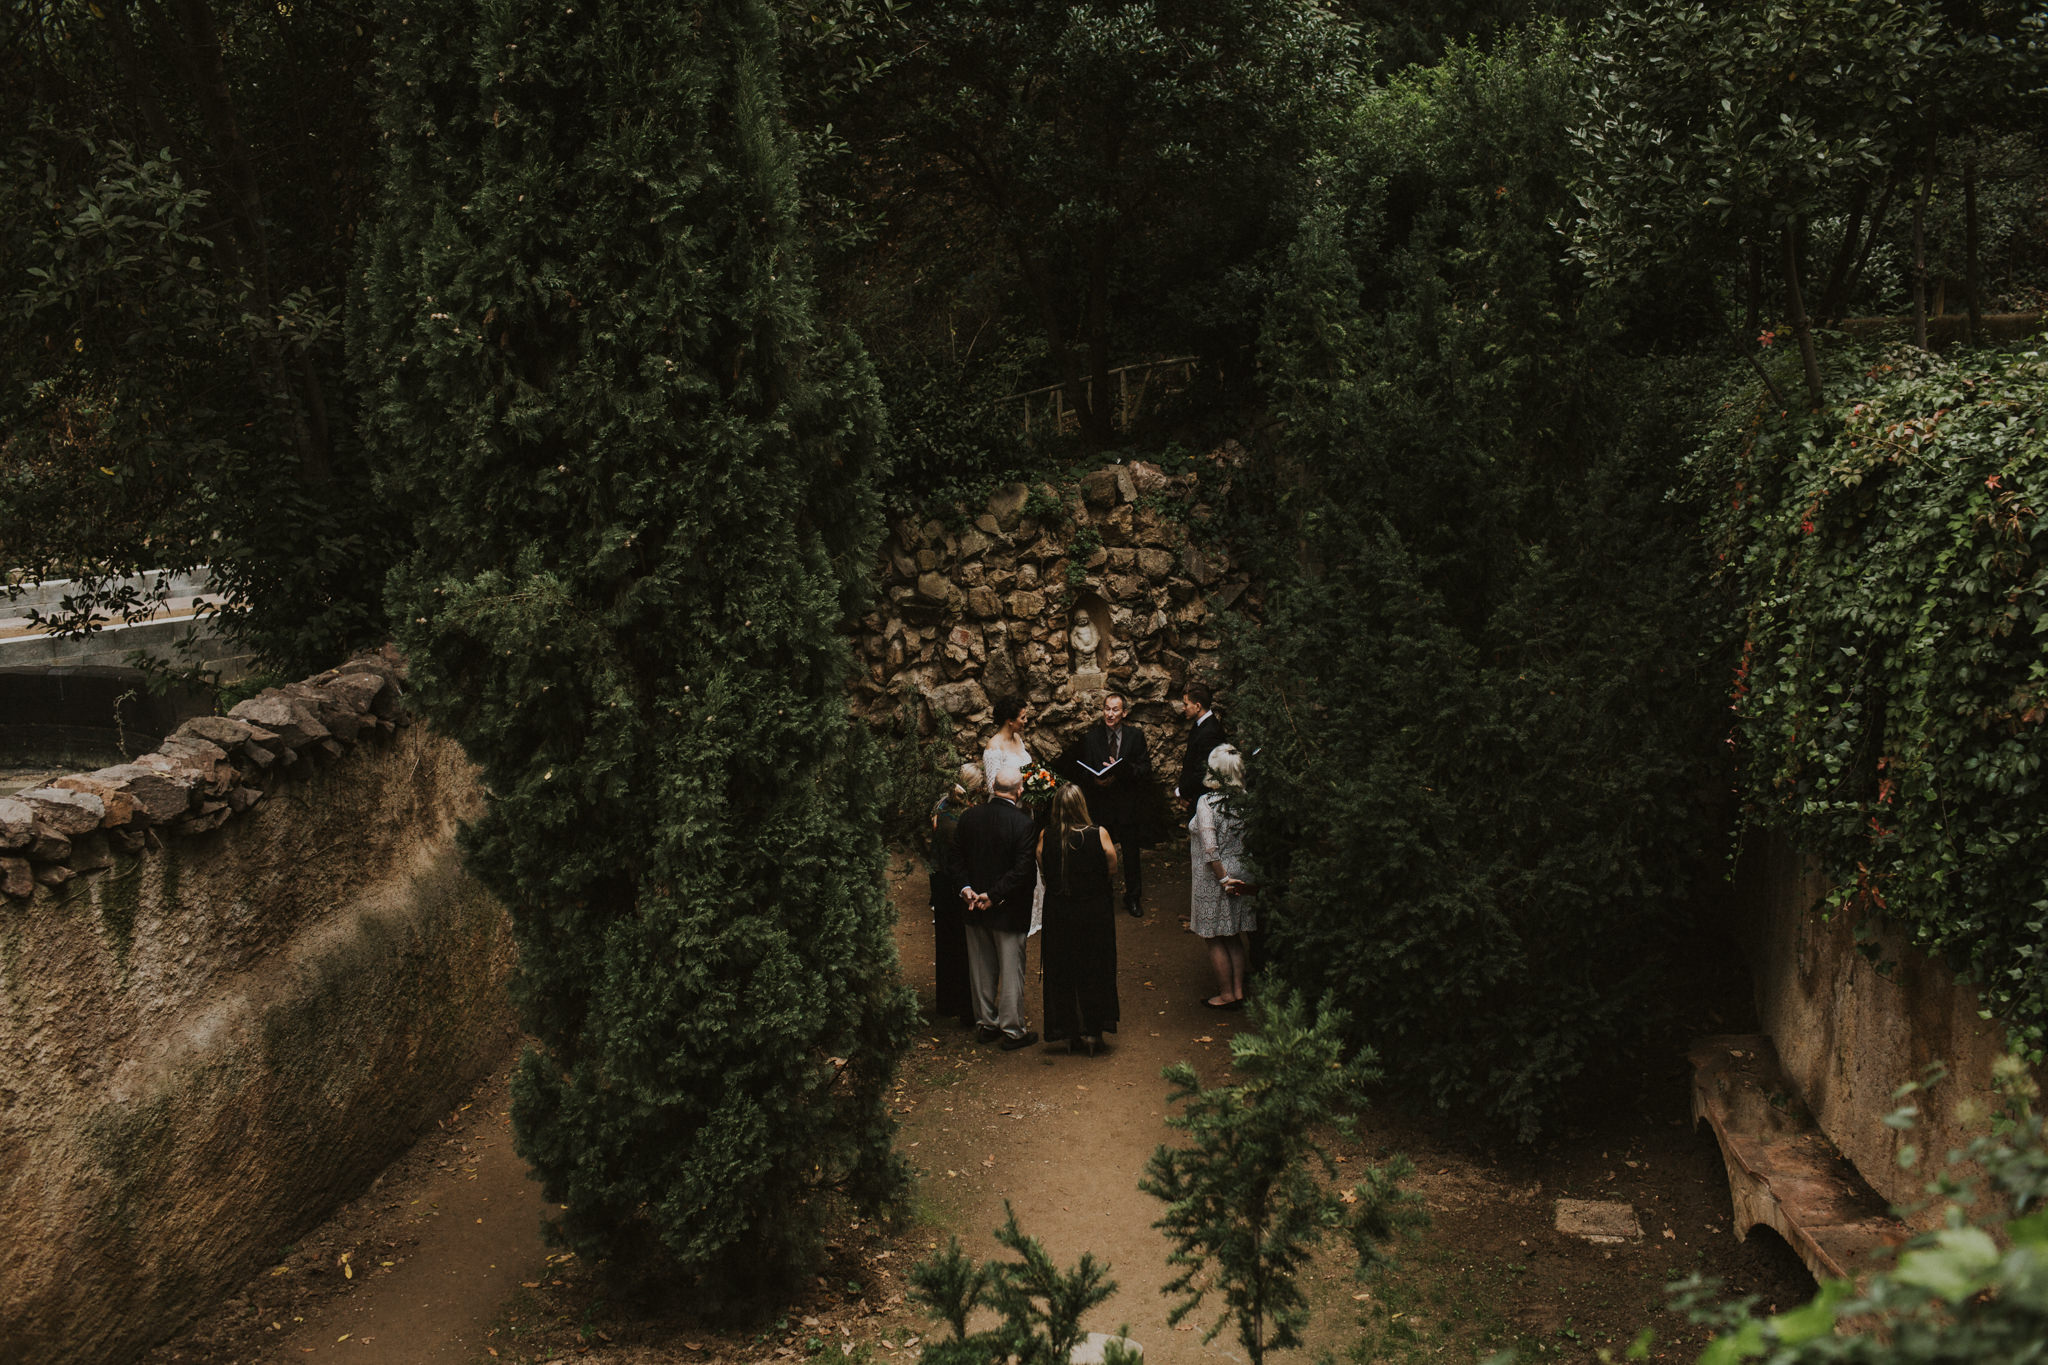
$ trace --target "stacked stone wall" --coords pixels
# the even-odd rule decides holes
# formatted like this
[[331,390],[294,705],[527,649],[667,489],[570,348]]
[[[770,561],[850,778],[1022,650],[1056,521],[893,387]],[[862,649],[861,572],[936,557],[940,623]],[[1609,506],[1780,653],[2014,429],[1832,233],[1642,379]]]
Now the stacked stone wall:
[[[856,712],[878,721],[912,704],[924,734],[944,737],[963,755],[974,756],[993,732],[992,707],[1003,696],[1022,697],[1036,716],[1027,739],[1042,757],[1055,753],[1097,717],[1106,687],[1130,698],[1133,720],[1149,733],[1156,756],[1186,725],[1174,707],[1187,681],[1215,679],[1220,643],[1215,614],[1226,609],[1257,610],[1257,591],[1212,530],[1245,454],[1228,441],[1188,471],[1170,474],[1155,463],[1109,464],[1062,485],[1013,483],[996,491],[982,507],[956,507],[947,518],[894,519],[878,568],[885,599],[862,623],[857,645],[862,671],[853,695]],[[1075,647],[1076,612],[1094,628],[1098,641],[1093,652]]]

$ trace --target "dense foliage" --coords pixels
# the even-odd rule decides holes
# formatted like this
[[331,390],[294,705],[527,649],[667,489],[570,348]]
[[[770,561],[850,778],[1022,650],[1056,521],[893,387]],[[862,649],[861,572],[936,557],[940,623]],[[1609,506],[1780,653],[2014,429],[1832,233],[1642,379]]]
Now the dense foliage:
[[1608,343],[1613,324],[1560,263],[1564,128],[1573,111],[1570,47],[1555,35],[1507,44],[1491,56],[1455,49],[1439,67],[1399,78],[1360,104],[1344,157],[1325,170],[1330,202],[1307,221],[1267,333],[1280,437],[1266,544],[1267,621],[1239,633],[1237,718],[1255,750],[1253,848],[1280,889],[1267,913],[1276,965],[1293,984],[1338,997],[1393,1079],[1531,1134],[1544,1125],[1566,1082],[1644,1020],[1663,945],[1679,919],[1709,825],[1712,703],[1693,657],[1707,620],[1688,516],[1665,497],[1679,470],[1668,394],[1684,391],[1685,373],[1629,360]]
[[2048,575],[2039,505],[2048,492],[2048,353],[1935,355],[1902,349],[1836,354],[1829,407],[1813,415],[1786,416],[1755,389],[1733,396],[1696,466],[1713,506],[1707,534],[1746,615],[1732,694],[1745,794],[1754,819],[1787,829],[1837,887],[1830,908],[1857,916],[1886,915],[1979,983],[1986,1004],[2015,1028],[2016,1042],[2038,1060],[2048,1039],[2048,734]]
[[840,631],[874,548],[879,515],[869,483],[879,412],[858,348],[814,319],[769,12],[744,0],[694,8],[606,2],[540,10],[508,0],[447,0],[387,12],[379,45],[386,193],[364,255],[366,297],[352,342],[384,495],[411,515],[413,550],[391,583],[418,690],[434,720],[482,765],[491,803],[465,839],[470,865],[510,906],[521,952],[517,996],[536,1040],[515,1077],[516,1142],[562,1210],[556,1234],[621,1271],[760,1291],[811,1260],[828,1197],[883,1198],[898,1179],[882,1097],[908,1018],[883,893],[871,743],[848,724],[842,693],[849,665]]
[[1035,352],[1034,384],[1059,383],[1091,447],[1114,443],[1116,411],[1108,370],[1122,360],[1194,350],[1241,369],[1249,355],[1268,259],[1292,225],[1305,164],[1362,74],[1359,31],[1326,4],[1299,0],[1102,0],[1053,6],[1022,0],[934,0],[874,15],[859,44],[879,74],[859,91],[814,111],[844,137],[845,155],[812,178],[863,227],[864,248],[847,256],[841,305],[863,317],[884,356],[962,337],[968,352],[984,328],[1030,336]]
[[1982,138],[2039,119],[2048,58],[2048,18],[2034,5],[1943,6],[1928,0],[1809,0],[1796,6],[1758,0],[1706,5],[1694,0],[1650,0],[1612,9],[1587,37],[1593,63],[1583,120],[1571,130],[1579,149],[1577,255],[1606,278],[1640,280],[1646,265],[1685,263],[1741,280],[1750,331],[1768,306],[1789,325],[1800,352],[1808,404],[1823,401],[1813,317],[1837,321],[1863,289],[1874,246],[1897,223],[1886,214],[1894,204],[1910,219],[1911,296],[1918,342],[1926,345],[1929,298],[1927,216],[1942,159],[1963,172],[1962,275],[1974,333],[1980,310],[1977,173]]
[[58,623],[76,630],[154,609],[152,585],[123,582],[139,572],[211,565],[227,628],[274,667],[310,672],[381,632],[388,521],[368,486],[341,381],[341,292],[363,191],[364,108],[355,84],[368,46],[361,25],[326,6],[231,6],[127,0],[102,6],[18,4],[0,23],[0,126],[0,391],[0,552],[9,571],[76,581]]

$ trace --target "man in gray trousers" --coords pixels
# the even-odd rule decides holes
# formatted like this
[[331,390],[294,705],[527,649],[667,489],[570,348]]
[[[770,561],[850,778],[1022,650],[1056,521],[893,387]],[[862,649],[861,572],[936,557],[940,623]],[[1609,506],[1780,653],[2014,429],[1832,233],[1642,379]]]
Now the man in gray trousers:
[[1025,947],[1037,877],[1035,823],[1019,806],[1022,775],[1013,769],[988,773],[993,799],[962,814],[955,835],[953,873],[963,905],[973,1006],[982,1042],[1000,1041],[1003,1051],[1013,1051],[1038,1042],[1038,1034],[1026,1029],[1023,1014]]

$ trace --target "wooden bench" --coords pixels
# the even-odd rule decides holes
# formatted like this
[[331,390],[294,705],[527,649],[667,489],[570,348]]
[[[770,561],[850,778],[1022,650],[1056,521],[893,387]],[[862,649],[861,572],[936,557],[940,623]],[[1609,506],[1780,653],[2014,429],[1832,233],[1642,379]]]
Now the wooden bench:
[[1909,1231],[1819,1130],[1781,1069],[1771,1039],[1760,1035],[1716,1035],[1700,1039],[1691,1049],[1694,1120],[1711,1124],[1724,1158],[1734,1206],[1734,1229],[1743,1240],[1757,1224],[1772,1228],[1795,1250],[1817,1280],[1858,1278],[1873,1268],[1873,1256],[1904,1241]]

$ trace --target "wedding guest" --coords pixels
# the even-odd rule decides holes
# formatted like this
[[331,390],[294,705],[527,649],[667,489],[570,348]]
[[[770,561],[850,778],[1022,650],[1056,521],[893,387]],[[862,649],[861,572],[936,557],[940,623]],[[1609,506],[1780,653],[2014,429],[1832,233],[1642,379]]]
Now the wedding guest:
[[1101,721],[1089,728],[1061,760],[1067,775],[1082,787],[1089,807],[1115,844],[1123,874],[1124,908],[1134,918],[1143,914],[1140,898],[1143,890],[1140,835],[1152,774],[1148,743],[1141,728],[1127,720],[1128,702],[1114,691],[1104,694]]
[[1079,786],[1064,782],[1055,792],[1049,824],[1039,840],[1039,861],[1045,888],[1041,950],[1045,1041],[1069,1040],[1069,1051],[1086,1050],[1091,1057],[1106,1048],[1102,1034],[1116,1030],[1119,1016],[1113,882],[1119,857],[1108,829],[1092,823],[1088,804]]
[[1038,1042],[1038,1034],[1026,1029],[1023,1014],[1025,944],[1037,881],[1035,822],[1018,805],[1023,780],[1016,768],[1000,767],[987,774],[994,798],[963,813],[955,834],[955,890],[962,904],[974,1011],[982,1042],[1000,1041],[1003,1050],[1012,1051]]
[[1242,757],[1234,746],[1222,742],[1210,752],[1204,784],[1208,792],[1200,798],[1190,822],[1191,897],[1190,928],[1207,942],[1219,990],[1203,1003],[1214,1009],[1241,1008],[1246,992],[1248,946],[1244,934],[1257,928],[1255,906],[1246,893],[1250,888],[1244,861],[1244,822],[1236,804],[1243,791]]
[[934,940],[936,1017],[957,1019],[964,1026],[975,1022],[969,979],[965,925],[955,877],[956,836],[959,819],[975,801],[983,782],[981,769],[971,763],[960,766],[955,781],[934,805],[930,820],[930,894]]

